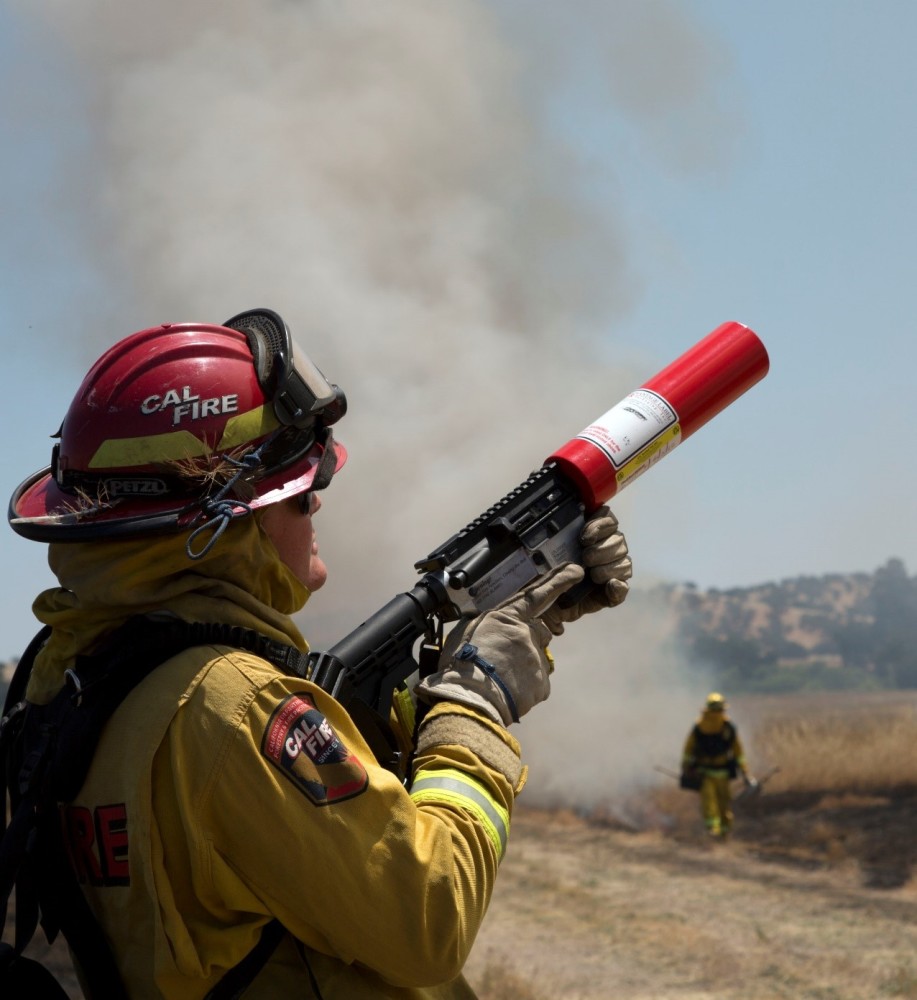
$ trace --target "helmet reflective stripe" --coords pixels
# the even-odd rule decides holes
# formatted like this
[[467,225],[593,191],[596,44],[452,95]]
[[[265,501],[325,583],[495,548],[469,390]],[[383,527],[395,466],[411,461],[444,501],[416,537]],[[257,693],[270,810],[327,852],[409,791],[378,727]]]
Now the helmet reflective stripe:
[[244,444],[275,429],[279,424],[271,406],[263,405],[248,412],[229,419],[216,449],[211,449],[204,440],[185,430],[163,434],[107,440],[102,443],[90,460],[88,468],[101,469],[123,469],[185,459],[208,456],[214,451],[225,451]]
[[266,404],[228,420],[222,437],[217,447],[217,451],[226,451],[246,444],[255,439],[265,436],[280,425],[272,406]]
[[188,431],[178,431],[170,434],[108,440],[102,443],[88,463],[88,468],[119,469],[127,469],[156,462],[178,461],[182,459],[204,456],[210,453],[206,443]]
[[495,849],[498,859],[502,859],[506,849],[509,831],[509,813],[487,790],[485,786],[464,772],[452,769],[439,769],[431,772],[421,771],[414,781],[410,795],[416,804],[441,802],[453,805],[471,812],[482,824]]

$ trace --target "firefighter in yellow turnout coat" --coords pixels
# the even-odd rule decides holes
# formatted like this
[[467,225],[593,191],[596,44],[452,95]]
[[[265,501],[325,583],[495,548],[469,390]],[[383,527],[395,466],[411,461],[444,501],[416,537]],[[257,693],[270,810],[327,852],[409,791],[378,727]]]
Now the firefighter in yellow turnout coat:
[[683,783],[693,778],[701,780],[699,789],[702,815],[707,833],[714,838],[727,838],[732,831],[734,820],[732,805],[731,781],[741,774],[746,783],[754,784],[745,757],[744,749],[735,724],[729,719],[725,700],[721,694],[713,692],[708,697],[699,719],[688,734],[684,747],[682,761]]
[[[256,947],[267,924],[279,921],[285,933],[244,996],[340,1000],[474,997],[461,972],[485,913],[508,840],[513,803],[527,776],[508,724],[548,696],[552,664],[546,643],[580,615],[624,600],[632,567],[614,517],[604,509],[586,523],[583,557],[603,599],[561,610],[554,602],[585,575],[581,566],[564,566],[488,615],[458,622],[447,638],[437,672],[397,698],[397,730],[408,763],[401,773],[380,765],[347,711],[321,688],[231,644],[198,644],[172,657],[135,686],[107,724],[83,788],[61,810],[67,855],[109,943],[130,1000],[199,1000]],[[343,394],[291,347],[288,329],[276,314],[260,309],[218,326],[179,324],[142,331],[111,349],[89,373],[65,420],[53,467],[28,479],[11,499],[10,524],[24,536],[50,543],[49,562],[61,585],[39,595],[33,612],[53,630],[36,660],[26,697],[44,704],[62,687],[66,670],[133,615],[237,625],[304,652],[309,648],[291,617],[326,580],[312,526],[323,490],[347,457],[329,429],[344,411]],[[456,656],[474,642],[481,662]],[[414,737],[414,706],[425,712]]]

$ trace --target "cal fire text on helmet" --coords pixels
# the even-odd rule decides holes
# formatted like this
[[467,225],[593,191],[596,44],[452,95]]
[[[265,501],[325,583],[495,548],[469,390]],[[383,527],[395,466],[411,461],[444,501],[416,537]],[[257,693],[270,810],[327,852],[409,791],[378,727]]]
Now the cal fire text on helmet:
[[170,388],[163,395],[153,394],[144,399],[141,405],[141,411],[145,416],[161,412],[172,406],[172,425],[179,425],[186,417],[192,421],[239,411],[238,394],[234,393],[203,399],[197,394],[192,393],[190,386],[184,386],[180,389]]

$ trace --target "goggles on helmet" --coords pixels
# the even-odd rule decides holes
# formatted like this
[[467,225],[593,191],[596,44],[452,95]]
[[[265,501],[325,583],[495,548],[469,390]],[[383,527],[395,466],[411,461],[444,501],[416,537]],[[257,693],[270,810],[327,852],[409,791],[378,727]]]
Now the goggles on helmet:
[[238,516],[301,493],[324,488],[346,459],[346,450],[333,439],[331,428],[346,412],[346,398],[296,346],[284,321],[271,310],[257,309],[235,315],[223,325],[169,324],[138,332],[112,346],[91,368],[64,418],[52,456],[52,467],[30,477],[13,493],[8,514],[12,528],[26,537],[47,542],[179,530],[213,518],[216,500],[221,518]]
[[346,413],[346,400],[340,388],[328,382],[311,360],[293,343],[289,328],[277,313],[263,308],[238,314],[224,323],[224,327],[237,330],[246,334],[253,357],[257,376],[266,396],[272,400],[275,414],[280,423],[302,429],[310,429],[319,418],[326,427],[335,423]]

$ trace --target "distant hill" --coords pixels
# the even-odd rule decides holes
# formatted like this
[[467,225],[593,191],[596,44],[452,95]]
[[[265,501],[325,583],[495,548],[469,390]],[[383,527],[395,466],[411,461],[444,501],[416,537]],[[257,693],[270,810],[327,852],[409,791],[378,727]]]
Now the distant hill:
[[777,691],[830,688],[917,688],[917,577],[909,577],[901,559],[891,559],[872,574],[805,576],[744,588],[702,591],[690,585],[661,585],[651,591],[652,600],[663,603],[673,617],[672,640],[713,671],[732,690]]

